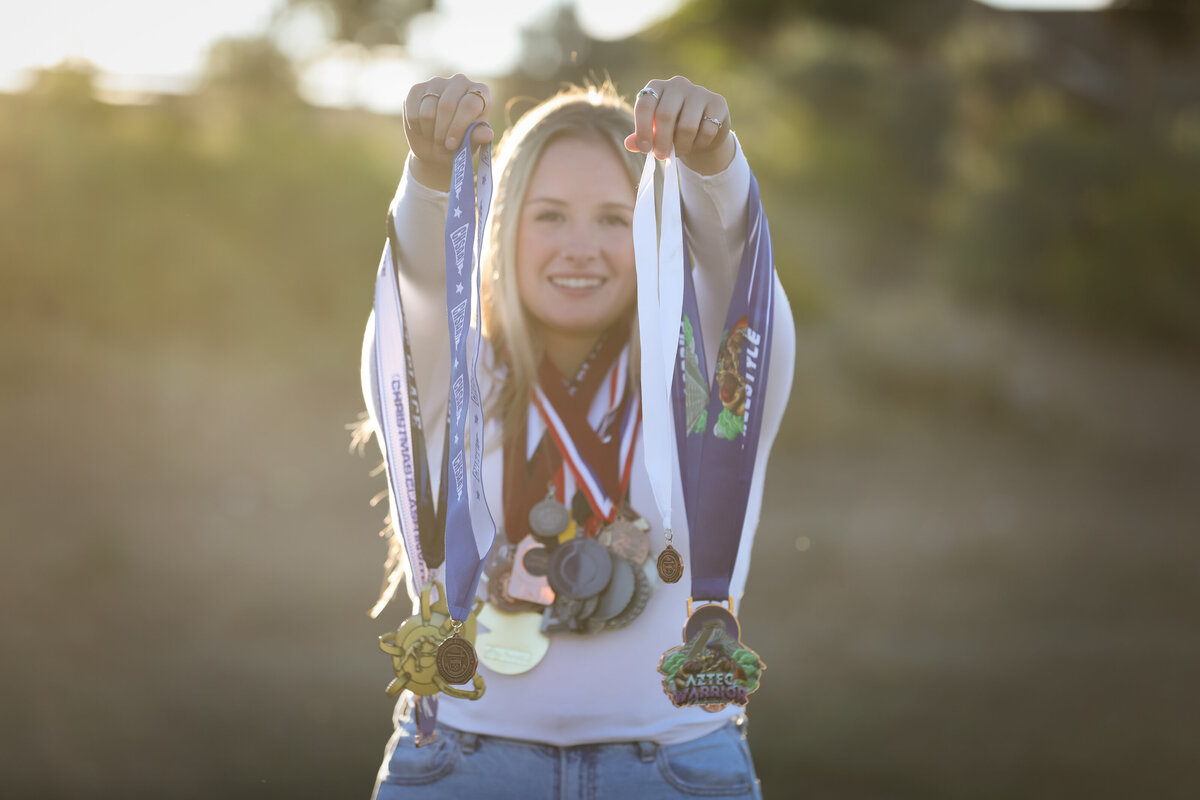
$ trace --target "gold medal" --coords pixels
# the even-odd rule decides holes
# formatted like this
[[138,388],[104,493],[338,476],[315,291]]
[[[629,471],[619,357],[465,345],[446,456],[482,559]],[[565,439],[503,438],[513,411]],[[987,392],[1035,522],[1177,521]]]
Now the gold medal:
[[[451,683],[464,683],[472,678],[475,666],[461,648],[464,642],[469,649],[476,636],[475,612],[480,605],[478,601],[467,620],[460,623],[451,620],[444,589],[439,582],[429,582],[421,591],[420,612],[407,620],[394,632],[380,636],[380,649],[392,657],[392,665],[395,676],[386,689],[388,694],[394,696],[407,689],[417,695],[431,695],[441,692],[467,699],[479,699],[486,689],[482,676],[474,674],[472,690],[452,688]],[[442,671],[440,661],[444,661],[451,677],[458,677],[468,664],[472,672],[459,680],[450,681]],[[451,644],[444,656],[440,656],[442,646],[450,639],[461,639],[461,643]],[[436,586],[439,600],[431,603],[431,592]]]
[[690,614],[683,631],[684,645],[668,650],[661,658],[658,670],[663,676],[663,691],[676,707],[699,706],[709,711],[719,711],[729,703],[745,706],[749,695],[758,689],[760,676],[765,667],[758,655],[740,642],[740,626],[732,611],[718,604],[702,605]]
[[480,662],[494,672],[507,675],[521,674],[532,669],[543,659],[549,648],[550,639],[539,631],[542,619],[541,612],[506,613],[488,603],[479,613],[478,620],[481,630],[475,643]]

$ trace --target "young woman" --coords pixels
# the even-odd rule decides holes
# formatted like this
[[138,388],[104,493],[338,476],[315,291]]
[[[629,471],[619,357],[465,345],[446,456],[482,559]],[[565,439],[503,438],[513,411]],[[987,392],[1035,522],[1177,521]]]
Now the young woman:
[[[638,395],[638,338],[633,226],[635,192],[646,154],[678,156],[685,241],[691,255],[704,354],[728,350],[721,331],[747,239],[751,174],[734,135],[725,98],[678,76],[646,83],[631,109],[610,87],[569,90],[529,111],[506,133],[496,157],[494,197],[483,264],[484,349],[480,372],[487,421],[482,473],[488,504],[500,528],[481,583],[478,649],[487,692],[476,701],[440,696],[437,741],[415,748],[414,702],[406,691],[397,706],[396,727],[376,784],[376,798],[469,797],[494,798],[760,796],[746,741],[741,705],[674,707],[655,668],[666,649],[678,643],[688,609],[689,580],[666,584],[655,573],[655,558],[668,544],[649,483]],[[471,125],[486,118],[492,101],[488,86],[457,74],[413,86],[403,116],[410,155],[391,210],[394,232],[384,257],[396,265],[433,482],[438,482],[450,380],[443,234],[454,154]],[[743,594],[761,503],[766,460],[790,390],[794,349],[793,320],[777,280],[772,276],[774,313],[769,381],[763,398],[761,437],[729,590],[732,602]],[[581,487],[574,461],[548,421],[557,414],[582,418],[595,441],[580,449],[614,501],[610,509]],[[375,429],[385,411],[377,384],[373,320],[364,342],[364,392]],[[689,543],[677,463],[653,466],[676,473],[674,545],[687,566]],[[564,568],[562,552],[584,540],[603,557]],[[594,580],[601,566],[603,590],[569,591],[561,582]],[[736,374],[728,403],[749,402]],[[474,127],[472,145],[491,142],[490,128]],[[396,558],[393,588],[404,567]],[[711,376],[720,356],[703,366]]]

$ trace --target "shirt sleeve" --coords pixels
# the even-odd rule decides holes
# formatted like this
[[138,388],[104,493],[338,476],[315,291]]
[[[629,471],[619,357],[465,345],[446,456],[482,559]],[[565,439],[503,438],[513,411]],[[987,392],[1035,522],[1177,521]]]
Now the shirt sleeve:
[[[426,187],[413,178],[408,162],[389,208],[396,233],[397,251],[395,255],[398,282],[422,415],[427,431],[441,431],[444,426],[449,390],[449,335],[446,310],[444,232],[449,194]],[[378,408],[373,376],[375,332],[373,314],[365,330],[362,367],[364,397],[371,411]],[[440,464],[442,441],[440,434],[427,437],[427,452],[431,464]],[[392,259],[390,243],[385,242],[383,259]]]
[[708,372],[711,376],[727,309],[740,264],[748,229],[748,200],[751,172],[737,137],[733,161],[722,171],[712,175],[702,175],[679,163],[682,210],[686,243],[692,260],[697,302],[702,322],[703,340]]

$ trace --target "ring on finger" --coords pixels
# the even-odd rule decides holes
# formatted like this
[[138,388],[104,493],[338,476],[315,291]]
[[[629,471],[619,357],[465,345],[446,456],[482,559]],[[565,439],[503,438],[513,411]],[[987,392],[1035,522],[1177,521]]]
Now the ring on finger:
[[649,87],[645,87],[637,93],[637,97],[648,96],[653,97],[656,101],[660,99],[659,93],[653,89]]
[[467,90],[466,94],[472,94],[477,95],[484,104],[486,108],[487,103],[486,99],[482,91],[478,89],[473,88],[468,90]]
[[440,98],[441,95],[438,92],[428,91],[423,94],[419,100],[421,103],[425,98],[429,97]]
[[702,121],[710,122],[714,124],[719,128],[723,126],[723,121],[720,119],[713,116],[706,115],[702,117]]

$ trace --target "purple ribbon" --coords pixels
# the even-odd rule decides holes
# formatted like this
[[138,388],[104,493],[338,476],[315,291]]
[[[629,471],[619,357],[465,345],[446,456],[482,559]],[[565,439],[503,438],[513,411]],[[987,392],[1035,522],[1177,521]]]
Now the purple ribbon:
[[694,281],[685,246],[684,295],[679,341],[679,357],[673,377],[672,394],[676,438],[690,537],[691,597],[696,600],[726,600],[738,552],[761,428],[769,366],[773,321],[774,271],[770,235],[756,180],[750,175],[747,238],[727,314],[714,376],[708,380]]
[[[472,608],[485,559],[495,534],[495,525],[483,493],[482,468],[483,451],[483,412],[476,371],[481,346],[480,305],[477,299],[472,308],[472,296],[479,297],[481,272],[479,261],[491,196],[491,167],[490,144],[480,148],[478,185],[472,167],[470,136],[477,122],[467,132],[455,156],[445,230],[446,290],[451,362],[449,406],[448,475],[443,473],[443,483],[451,481],[447,494],[445,543],[447,600],[452,619],[465,622]],[[468,450],[465,426],[469,415],[471,423],[471,442]]]

